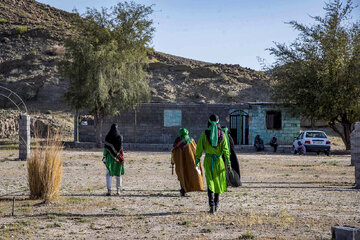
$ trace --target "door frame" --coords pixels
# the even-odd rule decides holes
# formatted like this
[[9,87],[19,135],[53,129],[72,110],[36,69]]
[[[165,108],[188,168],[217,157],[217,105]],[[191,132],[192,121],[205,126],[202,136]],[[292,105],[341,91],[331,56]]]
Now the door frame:
[[[232,135],[234,140],[234,144],[237,145],[248,145],[249,143],[249,137],[248,139],[249,133],[249,123],[248,125],[249,114],[243,110],[239,109],[234,109],[229,112],[230,123],[230,131],[232,130],[231,129],[235,129],[236,133],[236,136],[232,131]],[[238,119],[240,118],[240,124],[238,120]]]

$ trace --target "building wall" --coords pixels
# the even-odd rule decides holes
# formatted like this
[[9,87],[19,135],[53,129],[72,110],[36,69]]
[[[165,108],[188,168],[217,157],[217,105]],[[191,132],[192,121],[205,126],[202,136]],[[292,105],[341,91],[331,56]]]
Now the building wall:
[[[168,144],[173,142],[177,136],[178,130],[183,127],[188,129],[191,136],[197,141],[202,133],[207,127],[208,117],[214,113],[218,115],[220,119],[220,124],[229,127],[229,112],[237,108],[249,113],[249,144],[253,144],[254,137],[258,134],[263,138],[265,144],[269,144],[271,138],[274,134],[278,137],[279,144],[290,144],[294,138],[298,135],[300,128],[300,121],[294,118],[282,109],[282,130],[267,130],[265,120],[267,110],[281,109],[275,105],[229,104],[183,104],[161,103],[150,103],[146,104],[141,104],[136,113],[136,136],[134,127],[135,117],[135,111],[123,111],[120,115],[110,118],[105,119],[103,127],[103,139],[113,123],[117,123],[126,143],[136,143]],[[95,142],[95,131],[92,125],[85,126],[79,125],[79,138],[80,142]],[[171,114],[164,117],[164,112],[169,113],[169,110],[181,110],[181,115],[180,122],[177,114],[171,118]]]
[[[197,142],[203,130],[207,128],[208,117],[214,113],[218,115],[220,119],[220,124],[227,126],[230,124],[227,122],[229,109],[243,109],[248,108],[248,104],[182,104],[160,103],[150,103],[146,104],[141,104],[136,113],[136,143],[155,143],[164,144],[173,143],[173,142],[177,136],[178,130],[183,127],[188,129],[190,132],[190,136],[194,138]],[[120,132],[123,136],[125,142],[131,143],[135,143],[135,133],[134,122],[135,116],[134,111],[124,111],[115,117],[105,119],[103,127],[103,139],[110,128],[111,124],[116,123],[118,124]],[[176,126],[165,126],[164,117],[164,110],[181,110],[181,124]],[[95,142],[95,133],[94,126],[83,126],[79,125],[79,138],[80,142]],[[171,125],[172,120],[165,122]]]
[[[254,140],[256,135],[260,135],[266,145],[270,143],[271,138],[276,135],[279,144],[282,145],[292,144],[295,137],[297,137],[300,131],[300,120],[295,118],[285,109],[278,105],[270,104],[251,104],[251,108],[249,112],[249,143],[254,144]],[[281,129],[278,130],[274,129],[266,129],[266,112],[271,110],[281,111],[282,125]]]

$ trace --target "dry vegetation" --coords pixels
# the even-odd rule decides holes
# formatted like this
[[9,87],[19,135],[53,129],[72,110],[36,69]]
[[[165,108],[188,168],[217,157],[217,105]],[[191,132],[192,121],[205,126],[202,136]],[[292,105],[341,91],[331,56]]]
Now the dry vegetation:
[[39,141],[37,142],[35,147],[32,151],[32,157],[27,161],[28,171],[28,179],[30,194],[30,199],[38,199],[42,198],[46,201],[54,200],[58,198],[60,188],[61,184],[62,174],[62,163],[61,154],[63,149],[62,143],[59,135],[54,135],[47,138],[44,146],[41,146]]
[[[41,200],[30,200],[26,177],[26,162],[14,161],[17,151],[0,151],[0,239],[14,238],[19,239],[77,239],[81,238],[90,239],[142,239],[146,238],[169,239],[329,239],[331,225],[350,225],[360,227],[360,191],[353,189],[354,177],[354,168],[349,166],[350,155],[324,156],[309,155],[303,156],[272,154],[239,154],[243,184],[242,188],[232,188],[221,196],[221,209],[215,216],[207,215],[207,193],[189,193],[185,198],[179,197],[179,183],[171,173],[169,153],[135,152],[127,152],[125,171],[123,178],[123,191],[120,197],[105,197],[105,169],[101,159],[101,149],[92,151],[64,151],[63,181],[59,199],[56,204],[40,205]],[[11,216],[12,195],[16,197],[15,217]]]

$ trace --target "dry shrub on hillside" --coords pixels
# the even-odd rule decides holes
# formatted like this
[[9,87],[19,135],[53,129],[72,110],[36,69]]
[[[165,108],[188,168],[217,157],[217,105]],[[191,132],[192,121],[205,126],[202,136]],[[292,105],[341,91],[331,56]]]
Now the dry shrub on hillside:
[[65,52],[65,47],[62,45],[58,45],[56,44],[51,47],[47,49],[47,53],[50,55],[56,56],[63,55]]
[[57,198],[59,194],[61,184],[62,174],[62,161],[61,156],[63,148],[62,144],[60,140],[60,136],[57,134],[47,138],[44,146],[41,146],[39,142],[37,142],[35,148],[32,152],[32,157],[28,161],[28,179],[30,191],[30,199],[37,199],[41,198],[47,201],[53,200]]

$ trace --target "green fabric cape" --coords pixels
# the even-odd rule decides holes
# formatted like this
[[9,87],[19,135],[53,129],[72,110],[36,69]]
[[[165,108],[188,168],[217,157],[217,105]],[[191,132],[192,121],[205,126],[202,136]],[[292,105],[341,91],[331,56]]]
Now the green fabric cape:
[[217,124],[219,123],[219,119],[218,121],[211,121],[209,118],[208,122],[209,120],[210,125],[208,129],[209,131],[210,129],[210,138],[211,144],[213,147],[217,147],[218,141],[218,129]]
[[124,174],[124,165],[121,164],[112,157],[109,152],[105,149],[104,150],[103,155],[106,159],[106,166],[109,172],[110,176],[119,176]]

